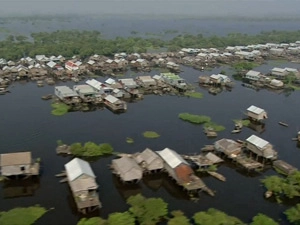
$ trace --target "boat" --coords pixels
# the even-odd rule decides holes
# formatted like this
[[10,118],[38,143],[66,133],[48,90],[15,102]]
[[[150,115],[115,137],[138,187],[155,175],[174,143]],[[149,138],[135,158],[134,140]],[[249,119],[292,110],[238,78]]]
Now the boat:
[[287,127],[288,127],[288,124],[283,122],[279,122],[279,126],[280,125]]
[[216,178],[224,182],[226,181],[226,178],[222,175],[216,172],[211,171],[207,171],[207,173]]
[[52,99],[53,95],[51,94],[47,94],[49,95],[45,95],[41,97],[43,100],[47,100]]
[[236,134],[236,133],[240,133],[241,131],[241,129],[235,129],[231,131],[231,133]]
[[273,192],[268,190],[269,191],[266,191],[264,195],[266,199],[267,198],[270,198],[273,194]]

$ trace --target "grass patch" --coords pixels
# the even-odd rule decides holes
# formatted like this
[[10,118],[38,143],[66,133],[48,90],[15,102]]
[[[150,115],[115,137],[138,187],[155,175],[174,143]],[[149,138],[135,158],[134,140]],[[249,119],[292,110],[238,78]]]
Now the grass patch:
[[212,121],[208,122],[204,124],[204,128],[211,128],[215,131],[217,132],[225,130],[225,127],[214,122],[210,122]]
[[246,119],[235,119],[234,121],[233,119],[234,123],[238,123],[241,122],[243,126],[247,126],[245,127],[249,126],[250,122],[251,124],[250,120]]
[[0,224],[3,225],[30,225],[34,223],[37,220],[44,214],[48,211],[44,208],[39,206],[31,206],[33,207],[21,208],[16,208],[9,211],[4,212],[0,212]]
[[70,108],[69,106],[63,103],[52,103],[51,105],[53,109],[51,112],[52,115],[59,116],[65,115],[67,112],[68,114],[68,112]]
[[128,137],[127,136],[126,141],[128,144],[133,144],[134,142],[134,140],[132,138]]
[[156,132],[152,131],[151,131],[145,131],[143,134],[144,137],[149,138],[157,138],[161,136]]
[[185,92],[184,95],[188,97],[196,98],[200,99],[203,98],[203,94],[199,92]]
[[207,116],[203,115],[197,115],[186,113],[180,113],[178,117],[183,120],[191,123],[198,124],[202,124],[207,123],[211,121],[211,118]]

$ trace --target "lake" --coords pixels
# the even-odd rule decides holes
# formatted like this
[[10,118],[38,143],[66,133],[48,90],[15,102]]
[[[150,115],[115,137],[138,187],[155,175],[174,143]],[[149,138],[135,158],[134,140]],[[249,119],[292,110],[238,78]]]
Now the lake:
[[[1,109],[0,132],[0,153],[23,151],[32,151],[33,157],[42,159],[42,173],[39,180],[20,182],[1,183],[0,193],[1,199],[0,211],[8,210],[15,207],[23,207],[39,204],[47,208],[54,208],[40,219],[36,224],[40,225],[55,224],[61,225],[76,224],[81,217],[76,211],[68,184],[59,184],[59,179],[54,176],[62,171],[65,165],[72,157],[57,156],[55,150],[57,140],[61,140],[65,143],[83,142],[92,141],[98,143],[110,142],[117,152],[131,153],[142,151],[147,148],[154,150],[161,150],[167,147],[184,154],[198,153],[203,146],[222,138],[239,139],[244,140],[254,133],[273,144],[279,154],[279,158],[297,167],[300,162],[300,150],[295,142],[291,140],[296,135],[300,125],[300,110],[299,106],[300,92],[278,93],[266,90],[257,91],[243,87],[238,80],[232,91],[224,91],[217,95],[211,95],[204,89],[197,85],[198,76],[205,74],[209,75],[225,70],[229,76],[234,72],[226,67],[215,68],[210,71],[204,71],[200,72],[188,67],[181,67],[183,71],[180,75],[189,82],[194,84],[196,89],[204,94],[204,99],[198,99],[164,95],[166,96],[147,95],[143,100],[128,104],[128,112],[121,114],[114,114],[106,109],[87,112],[72,112],[60,117],[51,116],[51,102],[41,100],[42,95],[53,93],[54,86],[37,87],[35,82],[20,81],[13,84],[10,89],[11,93],[0,96]],[[258,174],[248,174],[229,163],[224,163],[217,170],[226,177],[227,181],[223,183],[212,177],[200,175],[207,186],[216,192],[216,197],[211,197],[204,193],[200,194],[199,199],[193,201],[165,175],[158,175],[145,178],[139,185],[127,186],[121,185],[108,168],[113,157],[104,157],[91,162],[99,187],[99,194],[103,207],[99,212],[89,216],[101,216],[105,218],[112,212],[127,210],[126,198],[137,193],[141,193],[147,197],[162,197],[169,205],[169,211],[181,209],[189,218],[196,212],[213,207],[239,218],[245,222],[250,222],[251,218],[258,213],[263,213],[277,220],[282,220],[280,224],[288,224],[282,211],[294,205],[296,201],[279,204],[273,201],[264,199],[264,190],[259,181],[267,175],[277,174],[270,168]],[[265,131],[261,132],[248,128],[244,128],[240,134],[231,134],[234,124],[232,120],[244,117],[244,112],[252,104],[265,109],[270,117],[265,122]],[[178,114],[183,112],[207,115],[214,121],[226,127],[225,131],[220,132],[216,139],[209,139],[204,135],[202,126],[193,125],[182,121],[178,118]],[[148,129],[157,132],[162,136],[156,139],[146,139],[141,134]],[[261,72],[268,71],[274,66],[274,62],[257,67]],[[275,66],[286,66],[300,68],[299,64],[290,63],[279,65]],[[133,144],[126,144],[126,136],[135,139]],[[290,127],[279,126],[278,121],[285,121]],[[132,72],[128,71],[124,77],[131,77]],[[218,25],[223,28],[222,32],[226,32],[226,26]],[[210,32],[219,32],[210,27]],[[72,83],[57,83],[71,86]],[[153,69],[151,75],[159,73]],[[106,77],[100,77],[99,81],[104,81]],[[260,28],[252,28],[258,32]]]

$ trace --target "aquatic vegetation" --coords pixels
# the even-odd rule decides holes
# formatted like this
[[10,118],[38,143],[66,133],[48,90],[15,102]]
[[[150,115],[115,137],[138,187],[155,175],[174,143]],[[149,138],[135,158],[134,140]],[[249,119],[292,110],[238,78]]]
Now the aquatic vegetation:
[[200,99],[203,98],[203,94],[199,92],[185,92],[184,95],[189,97],[196,98]]
[[287,216],[289,222],[291,222],[293,224],[300,224],[300,204],[296,204],[295,206],[288,209],[283,213]]
[[253,217],[252,222],[250,225],[263,225],[261,224],[268,225],[278,225],[280,224],[276,222],[271,218],[261,213],[257,214],[257,215]]
[[37,220],[44,215],[47,211],[45,208],[38,206],[31,206],[33,207],[21,208],[17,208],[4,212],[0,212],[0,224],[3,225],[31,225]]
[[161,136],[156,132],[154,131],[145,131],[144,133],[143,131],[143,136],[147,138],[157,138]]
[[68,114],[68,112],[70,108],[69,106],[63,103],[52,103],[51,105],[53,109],[51,112],[52,115],[59,116],[65,115],[67,112]]
[[248,125],[252,122],[250,120],[246,119],[235,119],[234,121],[233,119],[234,123],[240,123],[244,126],[250,126]]
[[96,143],[90,142],[86,142],[83,146],[81,143],[77,142],[78,143],[74,143],[70,146],[70,150],[73,155],[78,156],[89,157],[93,157],[100,156],[108,154],[112,154],[113,150],[114,150],[112,146],[111,145],[107,143],[103,143],[98,145]]
[[212,128],[213,130],[217,132],[225,130],[225,127],[214,122],[213,122],[209,121],[211,122],[206,122],[203,126],[205,127],[203,128],[209,129],[207,128]]
[[126,141],[129,145],[130,144],[134,143],[134,140],[132,138],[128,137],[127,136]]
[[203,115],[198,115],[187,113],[180,113],[179,116],[179,118],[185,121],[196,124],[202,124],[207,123],[211,121],[211,118],[207,116]]

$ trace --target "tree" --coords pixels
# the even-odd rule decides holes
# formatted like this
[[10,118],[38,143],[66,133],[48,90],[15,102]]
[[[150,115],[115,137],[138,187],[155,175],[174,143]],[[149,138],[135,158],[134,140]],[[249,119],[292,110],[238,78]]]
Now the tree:
[[114,150],[112,146],[108,143],[103,143],[99,145],[100,151],[104,154],[111,154],[113,151]]
[[142,195],[138,194],[139,195],[128,197],[127,203],[132,206],[128,210],[137,218],[138,222],[142,225],[150,225],[158,223],[162,218],[166,216],[168,212],[167,206],[169,205],[160,198],[151,198],[145,199]]
[[82,155],[84,153],[82,144],[80,143],[74,143],[70,146],[70,150],[73,155]]
[[254,217],[253,217],[252,221],[253,220],[251,224],[249,225],[280,225],[271,218],[263,214],[260,213]]
[[286,210],[284,213],[287,217],[289,222],[291,222],[291,223],[296,225],[300,225],[300,204],[297,204],[297,205],[291,208]]
[[182,211],[178,210],[179,211],[175,211],[171,212],[171,215],[174,217],[170,219],[169,220],[167,224],[168,225],[190,225],[190,223],[189,219],[185,216],[184,217],[184,213]]
[[244,225],[244,223],[237,218],[228,215],[223,212],[213,208],[211,208],[206,211],[207,212],[199,212],[194,214],[193,218],[196,225],[225,225],[223,224],[230,225]]
[[76,224],[79,225],[108,225],[107,221],[99,217],[93,217],[91,218],[83,218]]
[[102,155],[102,153],[99,145],[96,144],[92,142],[86,142],[83,147],[84,151],[83,155],[86,156],[97,156]]
[[131,213],[130,213],[126,211],[122,213],[118,212],[110,214],[107,221],[108,221],[108,225],[135,225],[135,220]]

